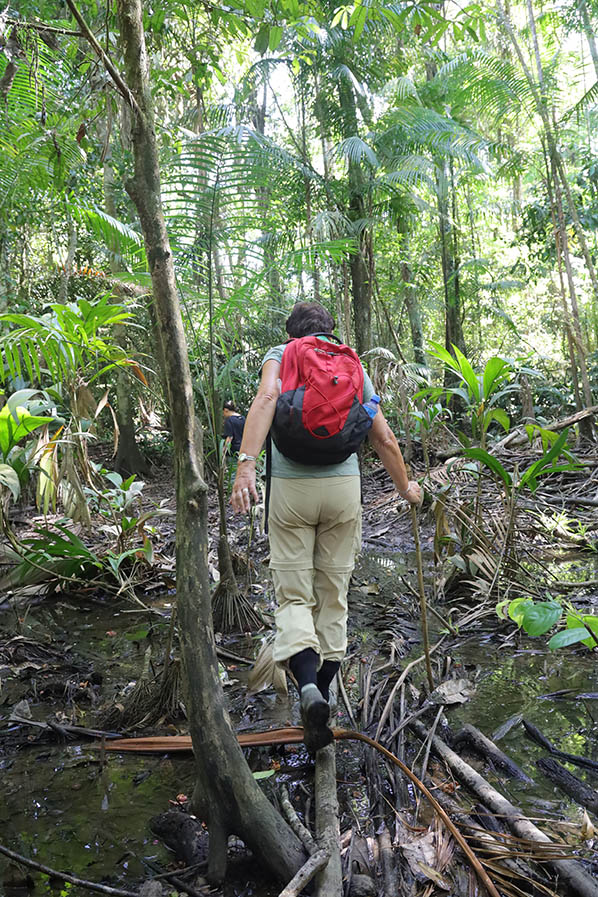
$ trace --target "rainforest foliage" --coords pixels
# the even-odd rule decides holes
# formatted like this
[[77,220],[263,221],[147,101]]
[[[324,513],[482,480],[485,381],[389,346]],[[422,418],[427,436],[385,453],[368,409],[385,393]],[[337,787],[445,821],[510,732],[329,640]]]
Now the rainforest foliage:
[[[450,635],[487,615],[563,651],[596,650],[598,619],[589,605],[560,597],[568,588],[553,577],[553,593],[535,577],[528,559],[555,540],[596,552],[594,471],[598,375],[598,5],[597,0],[453,2],[362,0],[232,0],[228,2],[102,0],[23,0],[0,11],[0,508],[2,588],[15,601],[32,590],[88,592],[140,602],[140,590],[160,577],[164,590],[178,586],[159,687],[167,691],[177,637],[188,685],[186,706],[198,769],[194,802],[210,825],[210,880],[224,878],[228,834],[239,834],[276,878],[289,878],[302,863],[302,846],[255,784],[231,727],[220,683],[213,629],[256,631],[269,624],[251,591],[252,540],[263,523],[252,516],[240,556],[231,550],[227,500],[231,467],[221,441],[223,400],[248,409],[266,349],[283,341],[284,322],[295,301],[321,301],[336,318],[338,335],[361,355],[416,476],[423,484],[433,547],[435,604],[455,594],[471,604],[455,625],[451,609],[432,610]],[[168,500],[144,501],[144,476],[165,461],[176,470],[176,562],[160,553],[158,522],[173,513]],[[207,493],[216,492],[219,524],[210,529]],[[415,514],[413,536],[421,561]]]
[[[195,407],[204,433],[205,460],[220,493],[220,587],[236,589],[227,539],[225,506],[227,479],[219,438],[221,401],[231,398],[243,411],[252,396],[264,350],[281,339],[285,317],[295,300],[318,300],[334,312],[340,336],[359,350],[411,459],[428,473],[436,458],[464,451],[473,476],[494,478],[510,502],[547,473],[577,469],[574,447],[591,444],[598,363],[598,148],[598,51],[594,35],[598,10],[590,0],[555,5],[486,3],[458,4],[362,2],[344,5],[308,0],[243,0],[215,5],[180,2],[142,8],[163,204],[192,371]],[[59,529],[44,526],[28,544],[20,565],[52,568],[65,553],[78,556],[61,571],[72,580],[103,568],[118,590],[131,563],[152,562],[150,515],[132,507],[151,459],[168,448],[171,423],[161,334],[131,174],[138,106],[125,77],[124,39],[117,10],[103,3],[66,1],[7,6],[0,16],[0,423],[1,523],[18,554],[10,508],[34,494],[39,512],[54,515]],[[90,526],[93,513],[111,517],[113,542],[105,560],[97,558],[70,529],[74,521]],[[493,450],[521,434],[530,452],[528,463],[509,471]],[[113,444],[116,458],[108,469],[92,461],[89,450],[99,441]]]

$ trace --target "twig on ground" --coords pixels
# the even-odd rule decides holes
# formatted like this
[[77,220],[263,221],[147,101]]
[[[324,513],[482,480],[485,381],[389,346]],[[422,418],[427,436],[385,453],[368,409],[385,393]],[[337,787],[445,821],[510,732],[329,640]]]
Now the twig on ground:
[[280,789],[280,795],[281,805],[285,816],[289,824],[294,832],[301,841],[310,855],[314,855],[318,850],[318,846],[313,837],[307,828],[301,821],[291,803],[287,787],[284,783]]
[[117,897],[138,897],[137,892],[120,889],[88,881],[54,869],[29,859],[1,845],[0,846],[0,853],[8,857],[18,863],[48,875],[52,878],[72,883],[88,890],[92,890]]
[[305,887],[319,871],[325,867],[329,859],[329,854],[327,850],[322,849],[313,854],[291,880],[285,888],[280,892],[279,897],[297,897]]

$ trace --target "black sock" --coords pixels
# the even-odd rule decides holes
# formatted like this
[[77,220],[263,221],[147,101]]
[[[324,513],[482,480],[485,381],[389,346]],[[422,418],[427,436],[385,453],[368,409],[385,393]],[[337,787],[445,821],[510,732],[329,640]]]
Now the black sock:
[[340,667],[340,662],[338,661],[324,660],[320,669],[317,674],[317,685],[322,695],[326,701],[329,701],[329,687]]
[[306,648],[294,655],[289,660],[289,665],[290,669],[298,683],[299,692],[306,685],[310,683],[316,684],[318,662],[319,662],[318,654],[312,648]]

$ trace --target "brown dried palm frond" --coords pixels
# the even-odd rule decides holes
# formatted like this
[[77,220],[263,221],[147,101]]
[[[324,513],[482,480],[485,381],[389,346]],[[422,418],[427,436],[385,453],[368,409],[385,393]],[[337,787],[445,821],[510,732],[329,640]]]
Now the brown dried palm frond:
[[273,634],[264,639],[248,678],[248,691],[253,694],[271,686],[280,694],[286,694],[288,690],[285,670],[273,660]]

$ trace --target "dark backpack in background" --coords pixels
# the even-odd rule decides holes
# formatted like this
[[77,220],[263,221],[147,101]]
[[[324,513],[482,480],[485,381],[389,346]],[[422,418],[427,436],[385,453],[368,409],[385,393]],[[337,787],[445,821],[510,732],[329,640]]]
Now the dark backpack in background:
[[281,389],[271,430],[271,436],[278,450],[289,459],[307,465],[331,465],[343,462],[359,448],[372,424],[372,418],[362,405],[364,381],[362,365],[356,352],[329,334],[321,334],[325,340],[313,335],[291,340],[285,347],[280,369]]

